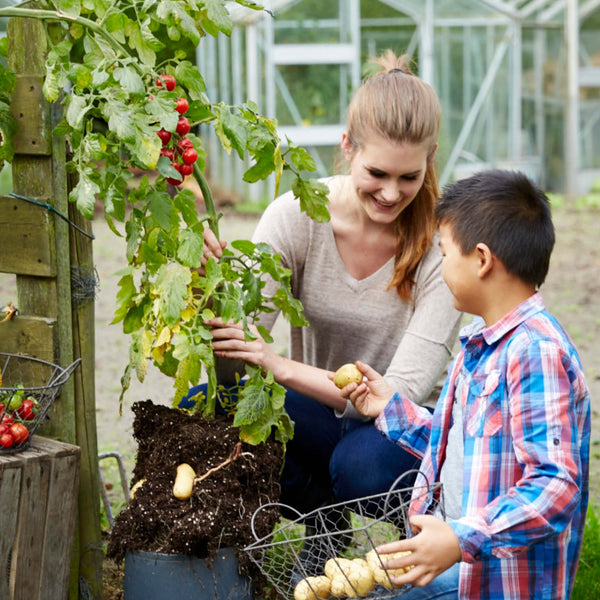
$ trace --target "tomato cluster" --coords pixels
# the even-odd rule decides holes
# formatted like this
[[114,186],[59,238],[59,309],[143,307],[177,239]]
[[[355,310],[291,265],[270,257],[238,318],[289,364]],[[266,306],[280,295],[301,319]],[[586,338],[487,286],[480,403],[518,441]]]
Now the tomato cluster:
[[29,437],[29,430],[24,422],[30,422],[34,420],[38,411],[38,401],[32,396],[27,396],[20,390],[11,395],[6,404],[0,401],[0,447],[7,448],[20,445],[27,441]]
[[[171,165],[181,174],[181,180],[170,177],[166,179],[168,183],[176,186],[181,184],[186,176],[191,175],[193,171],[193,166],[198,158],[198,152],[193,148],[193,143],[187,136],[191,128],[189,120],[185,115],[189,107],[188,101],[184,98],[179,98],[175,104],[175,110],[180,116],[177,123],[175,132],[170,132],[164,129],[157,130],[157,134],[161,140],[162,144],[161,155],[166,157],[171,161]],[[176,86],[176,81],[174,76],[170,75],[162,75],[156,82],[157,86],[161,87],[164,85],[167,91],[173,91]]]

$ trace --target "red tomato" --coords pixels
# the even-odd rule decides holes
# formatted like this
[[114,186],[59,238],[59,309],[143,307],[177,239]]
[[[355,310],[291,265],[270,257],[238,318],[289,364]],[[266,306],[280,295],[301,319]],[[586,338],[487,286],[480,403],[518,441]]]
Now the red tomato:
[[21,423],[14,423],[10,428],[10,433],[12,436],[15,444],[22,444],[27,440],[29,436],[29,432],[26,426]]
[[180,166],[179,171],[183,176],[187,176],[192,174],[193,170],[193,165],[189,164],[183,164],[181,165]]
[[183,114],[188,111],[189,105],[188,101],[184,98],[179,98],[176,102],[176,106],[175,110],[180,114]]
[[177,125],[176,130],[179,135],[184,136],[189,132],[191,128],[188,118],[183,116],[179,118]]
[[14,422],[14,417],[10,414],[6,413],[2,416],[1,421],[1,423],[10,427]]
[[162,74],[156,82],[157,87],[163,87],[163,81],[165,86],[168,91],[173,91],[176,86],[176,80],[174,76],[166,74]]
[[9,433],[5,433],[1,435],[0,436],[0,446],[7,448],[11,447],[13,445],[14,441],[13,436]]
[[197,161],[198,155],[197,151],[193,148],[187,148],[182,155],[183,162],[187,164],[188,165],[192,165]]
[[157,131],[157,135],[158,135],[162,142],[163,146],[167,145],[171,139],[171,133],[163,129],[161,129]]
[[0,435],[9,432],[10,426],[2,422],[1,424],[0,422]]
[[183,178],[182,180],[178,180],[173,178],[168,177],[170,178],[166,178],[166,181],[170,184],[174,186],[178,186],[182,184],[180,183],[183,183]]
[[15,412],[20,419],[25,420],[32,420],[35,418],[35,414],[37,407],[35,400],[28,398],[23,401],[21,405]]
[[160,152],[161,155],[165,156],[171,161],[173,160],[174,156],[174,151],[175,150],[171,149],[162,148]]
[[177,143],[177,149],[180,154],[182,154],[188,149],[193,148],[193,143],[190,139],[186,137],[182,137]]

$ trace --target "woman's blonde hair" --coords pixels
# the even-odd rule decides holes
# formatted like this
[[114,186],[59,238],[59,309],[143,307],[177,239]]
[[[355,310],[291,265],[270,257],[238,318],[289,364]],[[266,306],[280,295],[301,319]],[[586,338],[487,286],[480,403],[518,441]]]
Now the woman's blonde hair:
[[396,251],[394,273],[388,288],[396,287],[399,296],[406,301],[411,301],[415,274],[420,260],[431,244],[436,227],[434,210],[439,191],[436,171],[433,158],[439,131],[441,112],[439,100],[433,88],[412,73],[409,56],[405,55],[397,57],[390,49],[370,62],[380,67],[380,72],[365,79],[350,103],[347,116],[347,137],[354,152],[376,137],[382,137],[392,142],[408,143],[427,146],[429,156],[423,184],[412,203],[400,214],[396,222],[398,242]]

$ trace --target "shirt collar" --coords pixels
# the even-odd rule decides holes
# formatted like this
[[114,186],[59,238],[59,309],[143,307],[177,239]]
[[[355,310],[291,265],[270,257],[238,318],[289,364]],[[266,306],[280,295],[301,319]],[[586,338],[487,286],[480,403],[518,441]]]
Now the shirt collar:
[[540,292],[536,292],[493,325],[486,328],[485,324],[481,318],[476,318],[473,323],[474,327],[467,327],[461,333],[461,338],[470,337],[482,336],[486,343],[489,345],[500,339],[510,331],[535,314],[544,310],[545,306]]

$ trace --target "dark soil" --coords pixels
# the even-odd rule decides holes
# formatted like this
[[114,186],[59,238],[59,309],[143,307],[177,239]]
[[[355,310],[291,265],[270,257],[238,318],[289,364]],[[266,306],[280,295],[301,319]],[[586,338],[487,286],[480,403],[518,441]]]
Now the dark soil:
[[[278,501],[280,490],[278,481],[283,459],[281,444],[272,441],[256,446],[239,443],[239,429],[233,427],[231,418],[223,416],[208,420],[199,415],[145,401],[134,403],[134,437],[139,445],[131,485],[142,479],[146,480],[129,503],[117,516],[107,545],[107,556],[119,565],[128,551],[142,550],[165,553],[181,553],[204,558],[210,566],[216,550],[223,547],[243,548],[255,540],[252,526],[259,538],[271,532],[280,514],[276,507],[261,510],[252,524],[252,517],[256,509],[263,504]],[[196,471],[196,482],[190,500],[179,500],[172,494],[177,465],[187,462]],[[244,552],[237,552],[241,571],[253,575],[253,570]],[[205,479],[197,480],[208,473]]]

